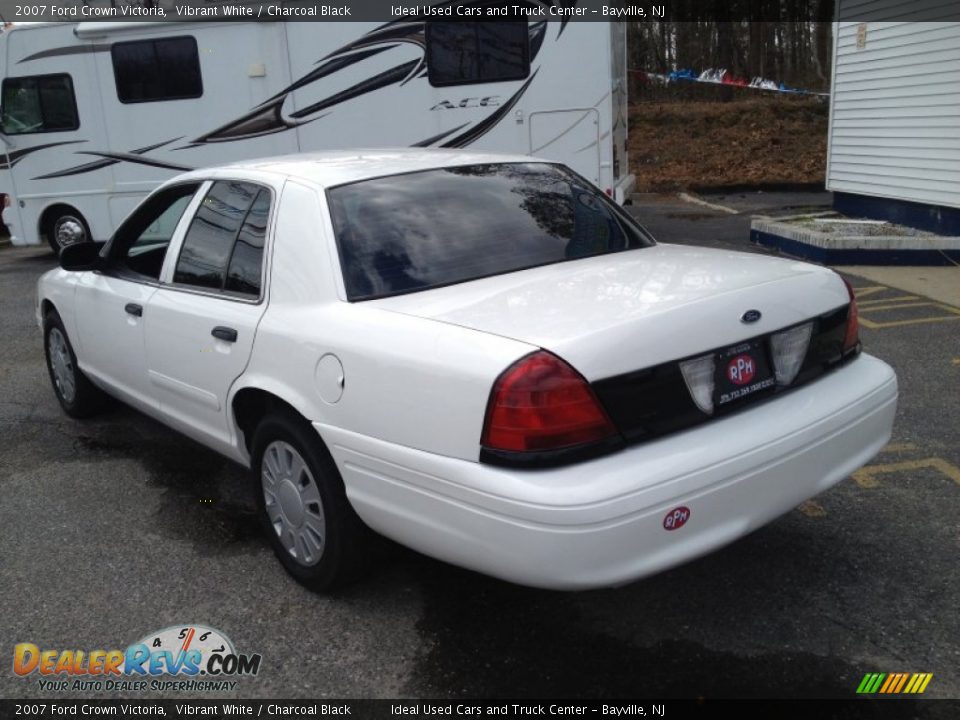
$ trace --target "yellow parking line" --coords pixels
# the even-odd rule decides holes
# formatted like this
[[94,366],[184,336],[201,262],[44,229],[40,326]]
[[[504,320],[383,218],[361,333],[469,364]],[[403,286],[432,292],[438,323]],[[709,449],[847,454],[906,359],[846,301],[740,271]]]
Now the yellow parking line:
[[939,316],[890,322],[875,322],[862,317],[859,318],[859,323],[863,326],[869,329],[883,329],[900,326],[908,325],[955,321],[960,319],[960,312],[955,316]]
[[881,453],[897,453],[915,450],[917,449],[915,444],[911,443],[890,443],[881,450]]
[[919,296],[901,296],[903,297],[891,298],[885,298],[863,301],[858,301],[858,307],[862,309],[866,307],[871,310],[876,308],[868,307],[884,303],[903,302],[914,301],[923,299]]
[[859,302],[859,298],[868,296],[890,289],[885,286],[867,286],[860,288],[853,288],[855,295]]
[[860,318],[860,324],[869,329],[883,329],[907,325],[922,324],[960,320],[960,316],[956,317],[938,316],[938,317],[883,323],[878,323]]
[[[933,307],[937,305],[936,303],[926,301],[924,302],[914,302],[882,305],[878,305],[862,308],[862,312],[874,312],[890,310],[906,309],[924,307]],[[890,302],[885,299],[884,302]],[[860,307],[859,302],[857,307]]]
[[938,457],[911,461],[866,466],[854,472],[852,476],[854,480],[861,488],[870,489],[878,487],[879,483],[877,476],[891,473],[906,472],[922,469],[934,469],[942,473],[958,485],[960,485],[960,469],[943,459]]
[[800,504],[796,509],[803,513],[808,517],[822,517],[827,515],[827,511],[820,504],[810,500],[808,500]]
[[[960,309],[946,304],[928,301],[916,302],[924,299],[917,296],[901,296],[893,298],[884,298],[862,302],[858,302],[860,313],[859,321],[862,326],[869,329],[881,329],[911,325],[960,320]],[[917,308],[932,308],[948,314],[884,322],[870,319],[866,315],[878,312],[915,309]]]

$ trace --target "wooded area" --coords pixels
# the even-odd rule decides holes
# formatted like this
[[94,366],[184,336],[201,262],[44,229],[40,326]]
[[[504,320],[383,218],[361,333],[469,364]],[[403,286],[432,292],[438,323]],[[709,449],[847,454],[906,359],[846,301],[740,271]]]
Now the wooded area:
[[[724,68],[735,76],[749,79],[759,76],[792,86],[815,90],[829,90],[834,0],[672,0],[670,8],[689,21],[681,22],[658,21],[630,23],[628,39],[631,69],[659,73],[688,68],[699,72],[708,68]],[[714,19],[739,15],[743,17],[776,17],[780,19],[749,22]]]

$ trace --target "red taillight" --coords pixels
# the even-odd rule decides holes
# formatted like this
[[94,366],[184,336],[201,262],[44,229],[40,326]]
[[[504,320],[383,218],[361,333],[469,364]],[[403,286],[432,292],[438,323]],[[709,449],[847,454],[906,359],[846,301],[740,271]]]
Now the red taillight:
[[545,351],[538,351],[521,359],[504,371],[495,383],[491,393],[481,442],[484,447],[493,450],[524,452],[553,450],[592,443],[616,435],[616,430],[584,378],[560,358]]
[[858,309],[853,288],[847,280],[842,279],[847,288],[850,300],[848,311],[846,330],[843,348],[843,352],[845,353],[856,348],[859,342],[859,334]]

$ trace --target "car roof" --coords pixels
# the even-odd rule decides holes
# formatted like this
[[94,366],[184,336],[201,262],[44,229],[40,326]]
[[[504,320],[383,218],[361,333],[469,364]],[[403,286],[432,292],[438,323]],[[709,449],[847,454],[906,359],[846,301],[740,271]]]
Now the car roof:
[[373,178],[437,168],[479,164],[545,162],[525,155],[516,155],[468,152],[462,150],[401,148],[397,149],[367,149],[303,153],[249,160],[195,171],[177,179],[182,180],[191,177],[207,177],[241,171],[246,175],[261,172],[301,179],[325,187],[336,186]]

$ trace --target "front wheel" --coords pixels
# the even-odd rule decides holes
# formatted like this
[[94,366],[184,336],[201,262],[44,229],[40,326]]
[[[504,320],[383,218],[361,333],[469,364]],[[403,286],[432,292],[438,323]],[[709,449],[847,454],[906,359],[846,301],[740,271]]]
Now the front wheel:
[[55,394],[65,412],[72,417],[83,418],[95,414],[104,408],[107,399],[104,393],[91,382],[78,367],[77,359],[61,319],[56,312],[51,312],[46,315],[44,323],[44,339],[46,363]]
[[262,420],[255,433],[253,443],[253,466],[255,492],[261,521],[275,554],[288,572],[300,583],[313,590],[328,590],[354,579],[367,564],[370,532],[349,505],[341,477],[331,456],[309,423],[283,415],[272,415]]

